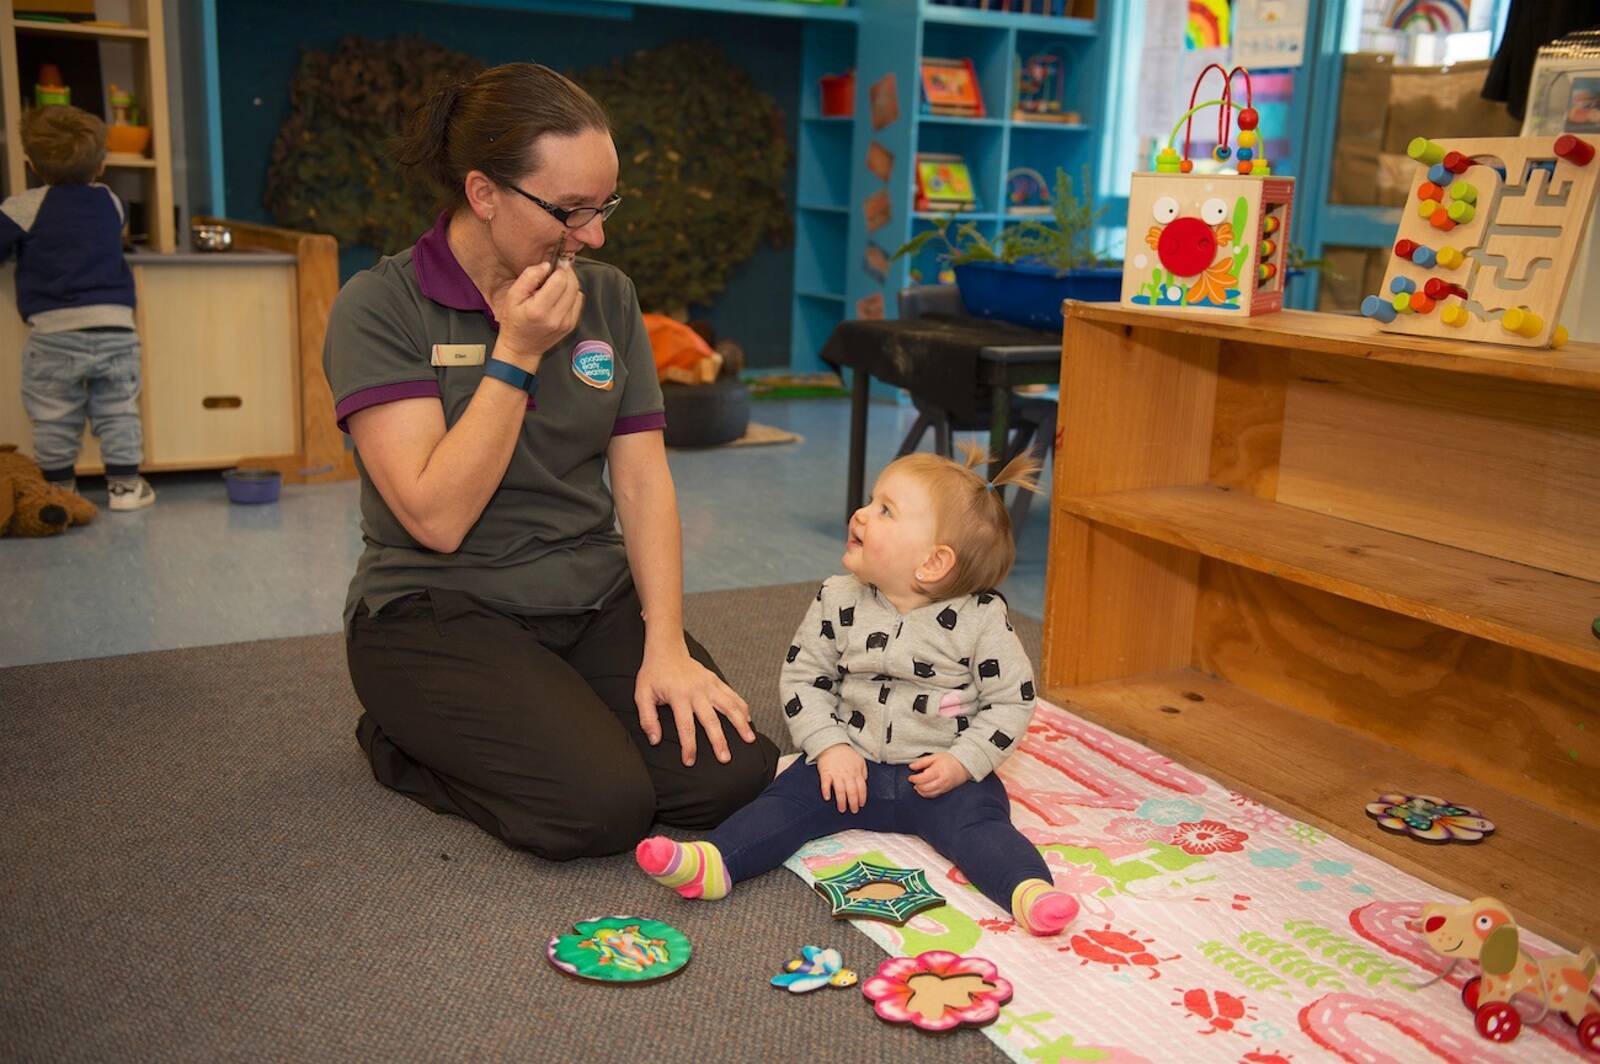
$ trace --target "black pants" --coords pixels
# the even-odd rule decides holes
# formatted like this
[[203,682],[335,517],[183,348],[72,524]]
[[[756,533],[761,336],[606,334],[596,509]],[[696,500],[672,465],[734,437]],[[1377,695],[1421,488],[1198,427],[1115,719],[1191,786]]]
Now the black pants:
[[[703,728],[696,726],[696,764],[685,768],[670,709],[661,708],[662,741],[651,747],[640,726],[633,694],[646,636],[637,593],[630,588],[597,613],[526,618],[501,613],[463,594],[436,590],[388,604],[378,617],[359,609],[347,637],[348,660],[354,687],[365,710],[356,731],[377,780],[438,812],[464,816],[510,845],[556,860],[623,852],[645,836],[653,820],[690,829],[708,830],[755,797],[773,777],[779,751],[765,736],[750,745],[724,726],[731,762],[717,762]],[[717,668],[704,648],[688,637],[690,655],[715,672]]]

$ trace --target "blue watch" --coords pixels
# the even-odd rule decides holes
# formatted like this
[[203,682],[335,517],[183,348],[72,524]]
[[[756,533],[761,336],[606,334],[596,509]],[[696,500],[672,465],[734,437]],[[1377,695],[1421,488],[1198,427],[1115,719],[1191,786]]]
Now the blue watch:
[[537,393],[539,381],[536,376],[506,361],[495,358],[489,358],[484,366],[484,374],[525,391],[531,396]]

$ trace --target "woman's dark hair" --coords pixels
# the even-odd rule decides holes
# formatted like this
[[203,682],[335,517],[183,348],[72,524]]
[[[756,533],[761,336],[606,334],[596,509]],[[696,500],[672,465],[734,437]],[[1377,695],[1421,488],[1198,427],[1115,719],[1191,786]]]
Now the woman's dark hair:
[[464,180],[469,171],[478,170],[505,187],[541,165],[533,146],[542,134],[573,135],[588,131],[609,132],[609,123],[601,106],[572,80],[540,64],[514,63],[491,67],[465,82],[450,83],[437,91],[412,116],[406,133],[397,140],[393,154],[397,164],[434,182],[444,195],[446,208],[458,207],[465,201]]

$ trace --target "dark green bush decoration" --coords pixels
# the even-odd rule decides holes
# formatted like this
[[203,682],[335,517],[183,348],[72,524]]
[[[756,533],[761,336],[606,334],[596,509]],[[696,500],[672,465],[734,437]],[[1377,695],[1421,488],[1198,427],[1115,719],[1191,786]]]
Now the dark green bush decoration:
[[[748,77],[709,43],[682,42],[640,52],[612,64],[577,74],[574,79],[600,101],[610,118],[620,157],[619,190],[627,202],[606,224],[607,245],[594,256],[615,264],[633,278],[645,309],[680,313],[692,304],[710,304],[725,287],[731,270],[752,256],[763,241],[782,247],[791,239],[792,223],[783,190],[791,153],[783,116],[770,96],[755,91]],[[389,141],[404,128],[407,118],[440,84],[470,78],[485,67],[480,61],[414,37],[377,41],[355,36],[344,38],[333,53],[306,51],[290,86],[291,110],[275,141],[264,201],[277,224],[333,234],[344,246],[370,246],[385,254],[403,250],[433,224],[436,191],[405,178],[389,159]]]
[[439,87],[451,81],[469,79],[485,67],[482,62],[415,37],[376,41],[354,36],[344,38],[333,53],[305,51],[290,86],[291,112],[277,132],[263,202],[279,225],[333,234],[342,245],[370,246],[387,255],[406,248],[433,224],[438,196],[433,189],[406,179],[389,158],[389,141],[403,130],[411,113]]
[[574,74],[574,79],[603,105],[612,123],[620,160],[619,190],[626,202],[606,224],[607,243],[594,256],[615,264],[632,278],[646,310],[681,312],[690,304],[710,304],[725,287],[731,270],[752,256],[763,242],[782,247],[792,238],[792,219],[782,190],[791,155],[783,116],[770,96],[756,91],[746,74],[731,63],[718,48],[703,42],[680,42],[636,53],[611,65]]

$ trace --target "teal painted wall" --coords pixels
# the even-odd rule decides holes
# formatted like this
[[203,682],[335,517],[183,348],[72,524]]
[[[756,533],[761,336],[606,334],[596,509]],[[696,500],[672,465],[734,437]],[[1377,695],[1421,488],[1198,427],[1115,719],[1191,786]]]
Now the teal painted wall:
[[[287,6],[273,0],[217,0],[217,38],[225,191],[228,215],[243,220],[269,220],[262,201],[272,142],[288,110],[288,88],[302,49],[330,50],[347,34],[380,37],[418,35],[489,62],[539,61],[569,74],[645,48],[687,38],[711,40],[748,73],[756,87],[772,96],[785,116],[791,145],[795,141],[800,73],[801,25],[797,20],[721,15],[653,8],[634,8],[634,18],[621,20],[487,10],[456,5],[378,0],[329,0],[325,3]],[[711,320],[720,335],[739,340],[754,367],[788,367],[793,276],[793,249],[763,248],[737,273],[715,305],[694,312]],[[370,265],[377,255],[371,248],[341,248],[341,267],[344,278]],[[729,225],[738,225],[738,204],[729,204]],[[791,166],[786,188],[792,202],[796,184]]]

